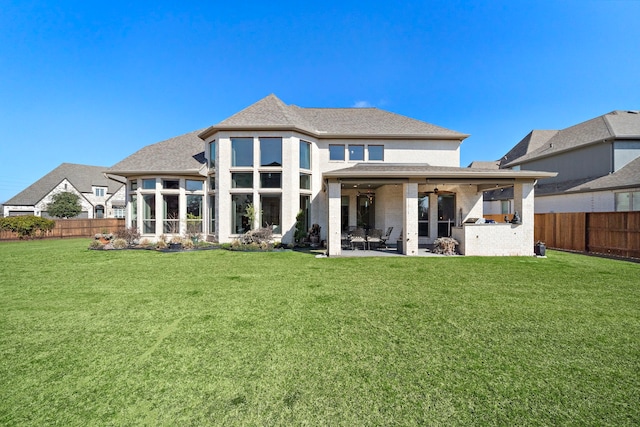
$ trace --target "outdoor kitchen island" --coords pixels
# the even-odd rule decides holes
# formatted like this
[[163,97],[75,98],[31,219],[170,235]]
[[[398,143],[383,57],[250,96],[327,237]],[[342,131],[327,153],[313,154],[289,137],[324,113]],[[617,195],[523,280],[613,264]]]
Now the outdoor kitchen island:
[[458,251],[461,255],[472,256],[533,256],[534,252],[533,237],[533,227],[521,224],[509,223],[465,223],[460,227],[455,227],[451,229],[452,237],[459,242]]

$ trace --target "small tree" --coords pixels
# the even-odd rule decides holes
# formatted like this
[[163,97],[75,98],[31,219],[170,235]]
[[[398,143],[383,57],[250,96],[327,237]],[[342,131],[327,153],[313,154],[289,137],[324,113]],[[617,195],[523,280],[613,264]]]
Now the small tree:
[[298,215],[297,213],[296,220],[294,238],[297,243],[302,242],[307,236],[306,224],[305,223],[306,216],[303,210],[299,210]]
[[258,211],[253,203],[251,203],[246,206],[245,211],[245,217],[247,217],[249,222],[249,228],[250,230],[254,229],[255,219],[256,221],[257,216],[262,214],[262,211]]
[[47,210],[50,216],[53,216],[59,218],[69,218],[76,217],[82,210],[79,200],[79,196],[74,193],[68,192],[61,192],[56,194],[52,198],[52,202],[47,205]]

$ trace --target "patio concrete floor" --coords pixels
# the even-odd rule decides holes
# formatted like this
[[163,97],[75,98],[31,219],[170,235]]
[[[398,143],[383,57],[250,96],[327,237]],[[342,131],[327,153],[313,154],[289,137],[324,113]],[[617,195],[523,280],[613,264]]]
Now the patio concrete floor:
[[[342,249],[341,255],[333,257],[374,257],[397,256],[406,256],[397,252],[396,247],[390,247],[386,249],[368,250],[355,249],[357,250],[346,249]],[[416,256],[429,257],[439,257],[446,256],[448,255],[437,254],[433,253],[427,248],[419,248]]]

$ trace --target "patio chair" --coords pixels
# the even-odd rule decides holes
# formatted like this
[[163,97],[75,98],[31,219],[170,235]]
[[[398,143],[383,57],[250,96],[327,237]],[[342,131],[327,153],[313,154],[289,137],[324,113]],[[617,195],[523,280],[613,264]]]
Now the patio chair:
[[391,233],[394,227],[392,226],[391,226],[387,228],[386,232],[380,239],[382,246],[383,244],[386,250],[388,248],[387,243],[391,235]]
[[365,248],[366,250],[366,244],[367,244],[365,232],[362,228],[357,228],[351,233],[350,238],[351,249],[356,249],[357,245],[362,244],[363,251]]
[[367,237],[367,241],[368,249],[371,250],[371,246],[373,243],[376,247],[376,249],[380,247],[380,245],[382,242],[381,237],[382,239],[382,230],[376,229],[371,229]]

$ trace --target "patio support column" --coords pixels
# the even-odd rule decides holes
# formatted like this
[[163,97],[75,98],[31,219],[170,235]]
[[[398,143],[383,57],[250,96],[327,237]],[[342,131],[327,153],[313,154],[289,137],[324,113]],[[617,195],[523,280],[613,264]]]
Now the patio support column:
[[534,186],[533,182],[528,182],[524,183],[514,183],[514,212],[517,211],[520,216],[523,225],[525,224],[529,224],[533,225],[534,219]]
[[522,241],[523,246],[520,255],[534,255],[534,182],[516,182],[514,185],[514,212],[517,211],[521,219],[521,231],[523,240]]
[[327,223],[328,227],[327,232],[327,247],[329,256],[341,255],[341,183],[337,181],[329,181],[328,186],[328,219]]
[[403,183],[403,229],[402,233],[403,245],[403,254],[408,255],[418,255],[418,183],[415,182]]

